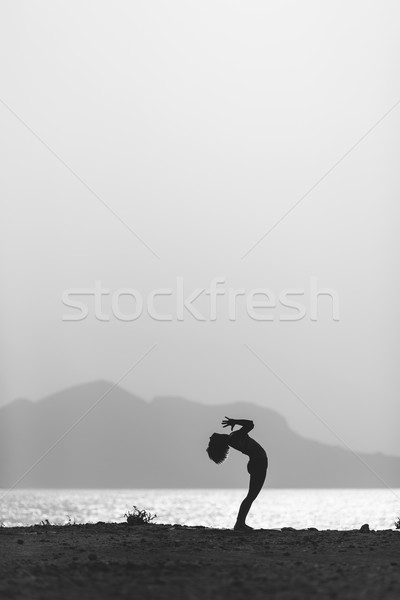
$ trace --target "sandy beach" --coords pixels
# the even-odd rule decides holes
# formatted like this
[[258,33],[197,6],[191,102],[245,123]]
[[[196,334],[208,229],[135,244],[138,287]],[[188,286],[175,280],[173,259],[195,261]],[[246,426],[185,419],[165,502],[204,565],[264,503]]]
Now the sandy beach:
[[400,597],[400,532],[395,530],[377,531],[329,531],[283,529],[279,530],[255,530],[244,533],[231,530],[152,524],[133,526],[123,523],[53,526],[39,525],[31,527],[0,528],[0,598],[32,599],[113,598],[161,599],[262,598],[292,599],[299,598],[341,598],[396,599]]

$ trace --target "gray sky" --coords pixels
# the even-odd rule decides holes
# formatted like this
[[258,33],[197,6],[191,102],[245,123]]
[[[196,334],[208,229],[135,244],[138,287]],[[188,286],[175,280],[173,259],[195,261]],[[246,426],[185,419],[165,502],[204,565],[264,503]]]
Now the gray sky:
[[[20,2],[2,1],[0,25],[1,97],[0,110],[2,179],[1,184],[1,405],[21,396],[37,399],[68,386],[101,378],[116,382],[152,347],[157,345],[120,383],[145,399],[173,393],[209,404],[245,399],[278,410],[299,433],[330,443],[338,443],[337,435],[354,449],[400,454],[398,388],[398,148],[400,117],[400,97],[397,62],[400,7],[397,2],[223,2],[218,0],[197,2]],[[256,321],[248,316],[244,299],[237,297],[237,321],[229,321],[225,296],[218,297],[216,321],[197,322],[186,310],[184,321],[156,322],[145,313],[133,322],[95,320],[92,301],[87,319],[79,322],[62,322],[62,314],[75,312],[60,301],[64,289],[93,287],[96,280],[112,291],[133,287],[145,298],[156,288],[176,289],[177,277],[183,277],[186,296],[197,288],[207,288],[217,276],[225,281],[221,288],[267,288],[277,295],[287,288],[304,289],[305,318],[291,322],[278,320],[291,309],[260,309],[259,314],[273,315],[274,321]],[[319,288],[335,289],[340,303],[340,321],[332,321],[330,298],[319,298],[319,320],[310,322],[310,278],[316,276]],[[243,255],[324,175],[328,175],[243,259]],[[157,299],[160,312],[173,312],[175,294]],[[133,300],[124,296],[120,306],[129,313]],[[207,315],[206,296],[194,304]],[[246,344],[275,372],[276,376],[247,348]],[[110,310],[111,299],[104,297],[104,311]],[[82,180],[73,175],[49,148]]]

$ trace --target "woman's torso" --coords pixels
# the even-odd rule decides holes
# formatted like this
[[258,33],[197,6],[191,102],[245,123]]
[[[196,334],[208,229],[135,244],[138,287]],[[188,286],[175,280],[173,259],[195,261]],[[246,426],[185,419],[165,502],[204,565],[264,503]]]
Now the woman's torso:
[[248,456],[250,459],[255,458],[266,458],[266,453],[262,446],[248,435],[247,433],[241,433],[238,431],[230,434],[229,438],[229,444],[230,446]]

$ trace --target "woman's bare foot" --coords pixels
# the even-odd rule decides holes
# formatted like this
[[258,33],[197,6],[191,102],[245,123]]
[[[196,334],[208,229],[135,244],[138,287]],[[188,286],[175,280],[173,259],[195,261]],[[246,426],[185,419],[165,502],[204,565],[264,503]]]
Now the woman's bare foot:
[[237,531],[244,531],[253,530],[253,528],[244,523],[236,523],[234,527],[234,530]]

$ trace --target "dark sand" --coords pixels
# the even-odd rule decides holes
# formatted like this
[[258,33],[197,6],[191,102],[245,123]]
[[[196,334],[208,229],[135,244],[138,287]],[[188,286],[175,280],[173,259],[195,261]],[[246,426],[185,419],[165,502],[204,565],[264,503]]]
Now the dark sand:
[[125,524],[108,524],[0,528],[0,598],[33,599],[86,599],[121,598],[178,600],[183,599],[258,599],[335,598],[400,599],[400,531],[392,530],[363,533],[359,531],[259,530],[244,533],[227,530],[160,525],[129,526]]

